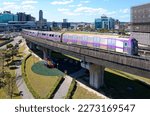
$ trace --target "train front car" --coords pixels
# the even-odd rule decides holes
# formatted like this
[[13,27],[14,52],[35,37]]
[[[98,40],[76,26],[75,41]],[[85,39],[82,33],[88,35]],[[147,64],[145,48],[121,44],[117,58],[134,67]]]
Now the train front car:
[[[128,37],[130,38],[116,38],[116,52],[120,52],[126,54],[131,55],[138,55],[138,41],[136,39],[132,38]],[[122,48],[120,50],[118,51],[118,47]],[[122,51],[120,51],[121,50],[122,49]]]
[[138,42],[135,38],[131,38],[131,54],[134,55],[138,55]]

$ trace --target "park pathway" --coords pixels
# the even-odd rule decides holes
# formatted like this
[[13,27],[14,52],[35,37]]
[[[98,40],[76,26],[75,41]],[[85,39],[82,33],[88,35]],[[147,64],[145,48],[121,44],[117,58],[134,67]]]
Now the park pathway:
[[23,94],[22,99],[34,99],[34,98],[27,87],[22,76],[21,67],[20,65],[18,69],[16,69],[16,84],[18,88],[19,91],[22,91]]
[[65,79],[56,93],[53,99],[63,99],[66,95],[70,86],[71,82],[72,82],[72,78],[66,75],[65,78]]
[[[26,85],[26,84],[22,76],[21,66],[21,64],[17,70],[16,68],[16,84],[18,88],[19,91],[22,91],[23,94],[22,99],[34,99],[33,95],[31,93]],[[27,45],[26,48],[24,51],[24,52],[26,55],[30,53],[28,50]],[[22,42],[21,46],[26,45],[25,41],[23,42]]]

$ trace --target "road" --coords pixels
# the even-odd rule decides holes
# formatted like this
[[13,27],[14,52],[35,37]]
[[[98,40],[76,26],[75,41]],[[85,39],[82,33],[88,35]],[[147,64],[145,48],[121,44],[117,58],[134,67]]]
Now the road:
[[[10,43],[14,45],[13,46],[17,45],[15,44],[18,43],[18,42],[21,38],[22,40],[24,39],[20,36],[18,36],[13,39],[15,40],[9,43],[8,44],[10,44]],[[7,44],[5,45],[1,47],[0,48],[1,49],[6,49],[6,46]]]

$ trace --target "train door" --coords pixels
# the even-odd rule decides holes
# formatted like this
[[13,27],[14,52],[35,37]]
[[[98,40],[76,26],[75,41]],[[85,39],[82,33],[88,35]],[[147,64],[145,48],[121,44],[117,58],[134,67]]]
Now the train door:
[[119,40],[116,40],[116,52],[124,53],[123,52],[123,48],[124,44],[123,46],[123,41]]
[[107,42],[108,50],[113,51],[117,50],[116,49],[115,45],[116,47],[116,40],[112,38],[108,38]]
[[131,52],[130,47],[128,41],[124,41],[124,43],[123,52],[127,54],[131,54],[131,53],[130,50]]

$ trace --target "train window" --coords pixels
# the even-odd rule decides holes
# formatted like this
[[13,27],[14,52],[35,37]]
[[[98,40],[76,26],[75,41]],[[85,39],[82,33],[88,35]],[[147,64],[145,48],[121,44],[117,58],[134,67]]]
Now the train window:
[[44,35],[44,33],[41,34]]
[[54,37],[54,34],[52,34],[52,37]]
[[128,45],[127,41],[126,43],[125,41],[124,46],[127,47]]

